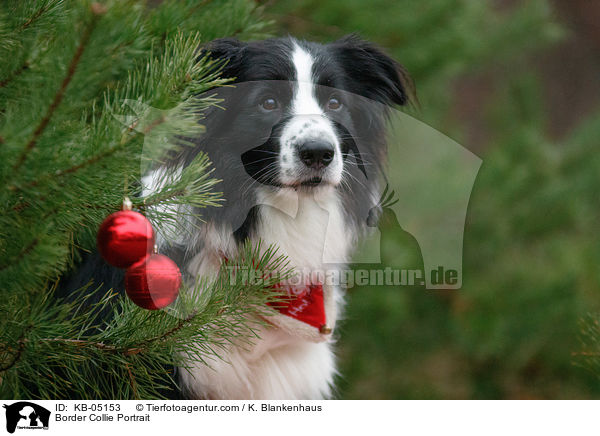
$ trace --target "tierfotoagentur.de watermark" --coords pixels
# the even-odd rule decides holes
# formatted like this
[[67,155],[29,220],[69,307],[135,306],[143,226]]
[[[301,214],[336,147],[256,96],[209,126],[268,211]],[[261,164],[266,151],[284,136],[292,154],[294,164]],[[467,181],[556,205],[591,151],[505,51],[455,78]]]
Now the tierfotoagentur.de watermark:
[[[283,274],[277,270],[272,271],[247,267],[227,266],[225,268],[228,274],[228,280],[231,285],[241,282],[252,285],[261,285],[267,283],[283,283],[292,287],[296,286],[301,287],[311,283],[320,283],[330,286],[337,286],[347,289],[357,286],[425,286],[426,281],[423,269],[400,269],[389,267],[374,268],[322,269],[312,269],[306,268],[299,270],[294,270],[294,274]],[[430,271],[429,281],[437,286],[454,286],[458,283],[459,271],[452,269],[446,269],[442,266]]]

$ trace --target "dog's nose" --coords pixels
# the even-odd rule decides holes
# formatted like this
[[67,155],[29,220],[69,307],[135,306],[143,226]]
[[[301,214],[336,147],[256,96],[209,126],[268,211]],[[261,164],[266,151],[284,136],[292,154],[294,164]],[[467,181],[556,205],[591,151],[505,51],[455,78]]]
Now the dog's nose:
[[333,159],[335,150],[333,145],[329,142],[318,140],[311,140],[303,143],[298,149],[300,159],[307,167],[315,169],[320,169],[329,165]]

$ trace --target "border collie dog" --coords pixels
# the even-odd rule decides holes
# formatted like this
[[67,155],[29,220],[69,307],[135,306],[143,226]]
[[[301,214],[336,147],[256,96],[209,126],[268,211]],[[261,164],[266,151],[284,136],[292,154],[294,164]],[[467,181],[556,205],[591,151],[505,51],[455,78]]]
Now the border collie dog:
[[[222,180],[215,189],[223,192],[224,206],[201,211],[203,222],[198,224],[191,237],[159,235],[159,250],[175,258],[183,273],[191,277],[214,276],[222,263],[247,241],[266,247],[273,244],[295,270],[304,272],[340,270],[350,259],[353,247],[366,230],[369,213],[377,204],[386,154],[385,125],[389,107],[407,104],[409,81],[401,66],[373,45],[353,36],[326,45],[298,40],[290,37],[245,43],[232,39],[216,40],[204,47],[202,54],[223,62],[222,77],[232,78],[231,85],[210,90],[224,101],[204,114],[206,132],[176,158],[173,166],[180,168],[190,163],[199,152],[206,153],[212,162],[215,177]],[[268,318],[268,327],[262,327],[252,347],[231,345],[221,359],[208,359],[209,365],[198,364],[180,372],[180,381],[188,397],[202,399],[319,399],[331,397],[336,369],[333,349],[335,324],[343,304],[341,288],[304,274],[300,285],[289,286],[290,303]],[[144,178],[145,192],[157,190],[165,173],[158,169]]]

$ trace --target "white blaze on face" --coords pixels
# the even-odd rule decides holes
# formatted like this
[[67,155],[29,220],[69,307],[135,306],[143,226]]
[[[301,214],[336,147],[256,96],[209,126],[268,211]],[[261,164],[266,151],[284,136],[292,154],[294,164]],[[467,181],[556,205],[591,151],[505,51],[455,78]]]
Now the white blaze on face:
[[296,87],[292,104],[292,111],[293,115],[321,116],[323,112],[314,94],[314,85],[312,75],[313,59],[311,55],[300,47],[296,45],[292,56],[292,60],[296,73]]
[[283,184],[292,184],[297,183],[304,164],[298,159],[296,151],[298,146],[304,142],[316,139],[330,142],[334,145],[335,151],[334,159],[323,174],[323,179],[335,185],[341,181],[343,160],[342,161],[340,144],[332,124],[316,98],[315,85],[312,74],[314,60],[310,53],[295,44],[291,58],[296,74],[296,79],[293,97],[290,109],[291,118],[283,130],[281,138],[281,152],[279,158],[281,173],[280,179]]

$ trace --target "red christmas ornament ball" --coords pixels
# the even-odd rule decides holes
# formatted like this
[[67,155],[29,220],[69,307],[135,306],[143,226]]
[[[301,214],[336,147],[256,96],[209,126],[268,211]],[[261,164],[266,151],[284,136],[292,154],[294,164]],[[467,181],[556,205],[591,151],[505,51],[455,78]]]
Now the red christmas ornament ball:
[[125,210],[111,214],[104,220],[99,229],[97,236],[97,246],[103,258],[110,264],[119,268],[126,268],[139,261],[152,251],[155,241],[155,236],[150,222],[142,214],[129,210]]
[[129,297],[134,303],[143,308],[151,310],[161,309],[169,305],[177,298],[182,279],[180,271],[176,264],[166,256],[158,254],[152,254],[133,265],[127,270],[125,278],[125,286],[126,292]]

